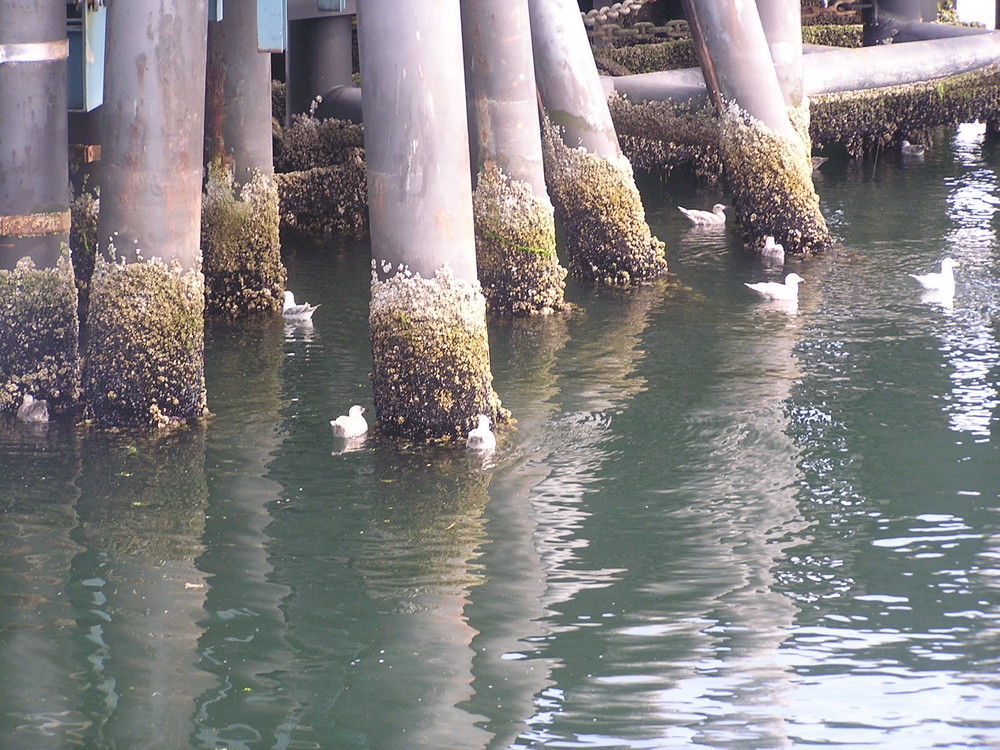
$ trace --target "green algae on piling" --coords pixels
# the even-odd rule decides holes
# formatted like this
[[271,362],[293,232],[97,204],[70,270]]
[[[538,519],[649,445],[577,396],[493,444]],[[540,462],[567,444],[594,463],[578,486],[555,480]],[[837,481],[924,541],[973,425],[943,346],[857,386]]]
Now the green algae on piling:
[[129,263],[97,257],[91,287],[88,356],[84,373],[84,385],[88,400],[86,416],[109,426],[168,426],[207,415],[204,371],[204,288],[201,272],[192,269],[184,270],[176,260],[168,265],[158,258]]
[[457,280],[448,266],[436,271],[434,278],[426,279],[400,268],[386,280],[380,280],[374,268],[371,282],[370,333],[374,361],[373,396],[380,431],[386,435],[425,440],[458,439],[475,426],[477,414],[486,414],[496,423],[508,421],[509,414],[493,390],[485,312],[486,302],[478,284]]
[[232,172],[227,168],[214,164],[209,167],[203,200],[201,233],[202,265],[205,281],[207,311],[234,318],[257,312],[281,310],[287,272],[281,262],[278,211],[278,192],[274,178],[259,171],[254,171],[249,182],[238,188],[234,184]]
[[489,166],[480,172],[473,198],[478,274],[489,313],[521,316],[565,310],[564,294],[566,270],[560,265],[556,252],[554,211],[548,198],[536,196],[528,183],[508,178],[497,166]]
[[609,286],[626,286],[668,273],[663,243],[651,234],[630,164],[624,155],[613,161],[580,148],[569,148],[562,141],[551,122],[543,117],[543,148],[546,176],[555,210],[556,223],[566,240],[569,272],[579,279]]
[[47,400],[56,412],[76,405],[80,392],[80,372],[78,350],[78,336],[77,295],[73,269],[68,248],[64,243],[61,256],[53,268],[36,268],[30,258],[20,259],[12,270],[0,270],[0,358],[0,412],[15,412],[20,405],[24,394]]

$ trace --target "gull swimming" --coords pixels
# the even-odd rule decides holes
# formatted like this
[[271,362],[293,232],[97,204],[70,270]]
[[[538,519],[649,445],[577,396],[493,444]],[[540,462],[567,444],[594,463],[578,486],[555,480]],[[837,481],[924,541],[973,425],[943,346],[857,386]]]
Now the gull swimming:
[[330,423],[334,436],[347,439],[359,437],[365,435],[368,429],[368,423],[363,415],[366,411],[364,407],[360,405],[354,405],[350,407],[348,415],[342,415],[331,421]]
[[285,318],[292,320],[311,320],[313,314],[319,305],[311,305],[307,303],[300,304],[296,304],[294,294],[290,291],[286,290],[284,293],[284,301],[282,313]]
[[713,207],[711,211],[707,211],[695,209],[689,209],[679,206],[676,207],[690,220],[692,224],[699,226],[720,226],[724,224],[726,220],[725,211],[726,206],[720,203],[716,203]]
[[900,153],[907,156],[922,157],[925,153],[925,146],[917,144],[912,144],[907,140],[902,140],[900,143]]
[[16,416],[19,421],[32,423],[49,422],[49,417],[47,405],[47,401],[43,399],[35,399],[31,394],[24,394],[21,405],[18,409]]
[[478,425],[468,433],[467,440],[467,448],[471,450],[482,451],[493,451],[496,446],[496,438],[491,429],[491,419],[486,415],[480,414],[478,417]]
[[952,258],[946,257],[941,262],[941,269],[940,273],[931,272],[926,274],[919,275],[915,274],[908,274],[913,278],[917,280],[924,289],[942,292],[953,293],[955,284],[954,279],[953,269],[957,264]]
[[798,285],[805,280],[794,272],[787,275],[784,283],[776,282],[744,283],[746,286],[761,295],[763,298],[773,300],[790,300],[797,299],[798,293]]
[[765,236],[765,243],[761,251],[761,255],[766,258],[783,261],[785,255],[783,246],[775,241],[773,236],[767,235],[769,236]]

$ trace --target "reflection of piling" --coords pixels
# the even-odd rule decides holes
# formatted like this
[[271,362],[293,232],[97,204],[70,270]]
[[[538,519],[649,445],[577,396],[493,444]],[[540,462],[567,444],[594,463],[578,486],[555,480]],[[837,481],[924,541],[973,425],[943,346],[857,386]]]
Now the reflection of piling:
[[75,402],[78,392],[76,295],[67,246],[70,223],[67,130],[67,42],[65,12],[61,5],[37,0],[26,2],[0,0],[0,144],[0,285],[0,411],[16,410],[24,393],[49,400],[57,409]]
[[722,123],[721,144],[722,163],[733,191],[737,219],[748,245],[761,246],[764,235],[773,235],[788,251],[802,253],[827,247],[831,241],[812,182],[812,168],[806,134],[808,113],[805,106],[788,107],[786,103],[802,96],[796,73],[800,65],[793,50],[779,37],[791,24],[784,21],[791,5],[785,0],[769,0],[769,26],[779,35],[774,48],[784,53],[779,56],[780,80],[756,4],[735,4],[728,0],[685,1],[685,11],[691,25],[695,46],[709,91],[719,110]]
[[546,190],[526,0],[505,3],[500,6],[486,0],[468,0],[462,4],[462,15],[473,162],[478,172],[478,183],[473,195],[476,226],[477,264],[489,311],[520,315],[557,310],[562,308],[565,271],[560,265],[555,250],[555,230],[553,209]]
[[577,3],[568,0],[529,0],[532,42],[537,80],[546,117],[550,123],[544,139],[545,167],[557,223],[565,235],[571,273],[581,279],[620,286],[662,274],[667,271],[662,242],[651,236],[629,161],[622,155]]
[[85,380],[91,417],[104,424],[162,424],[202,416],[205,411],[203,323],[204,291],[199,266],[207,1],[139,0],[108,7],[99,250],[92,283],[89,316],[90,336]]
[[278,227],[278,194],[273,177],[270,54],[257,51],[257,0],[239,0],[227,3],[223,20],[209,25],[208,85],[206,99],[206,163],[212,164],[204,200],[202,222],[202,245],[207,309],[234,316],[260,310],[276,310],[281,308],[286,273],[281,263]]
[[492,389],[484,301],[477,278],[465,106],[465,94],[458,0],[450,0],[429,14],[424,4],[411,0],[371,0],[358,7],[362,75],[367,89],[381,95],[364,97],[365,142],[372,248],[374,264],[370,326],[374,360],[373,394],[378,420],[385,433],[427,438],[458,436],[471,429],[479,412],[497,419],[501,416],[499,401]]

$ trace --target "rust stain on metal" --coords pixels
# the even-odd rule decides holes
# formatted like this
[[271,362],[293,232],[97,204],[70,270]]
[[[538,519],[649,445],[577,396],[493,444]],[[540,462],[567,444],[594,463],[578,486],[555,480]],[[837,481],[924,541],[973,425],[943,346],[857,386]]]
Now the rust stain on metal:
[[60,212],[32,214],[17,216],[0,216],[0,236],[22,237],[33,236],[41,236],[66,233],[70,230],[71,223],[70,210]]

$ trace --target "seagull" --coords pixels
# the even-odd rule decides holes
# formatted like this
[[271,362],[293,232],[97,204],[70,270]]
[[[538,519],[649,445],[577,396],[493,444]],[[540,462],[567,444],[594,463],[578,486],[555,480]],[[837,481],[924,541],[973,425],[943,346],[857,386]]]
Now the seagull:
[[311,305],[307,303],[300,304],[296,304],[294,294],[290,291],[286,290],[284,293],[284,303],[282,313],[285,318],[292,320],[311,320],[313,314],[319,305]]
[[31,394],[25,394],[16,416],[19,421],[32,423],[49,422],[49,417],[47,405],[47,401],[43,399],[36,400]]
[[467,448],[471,450],[482,451],[493,451],[496,446],[496,438],[491,429],[492,422],[488,416],[481,414],[478,417],[478,426],[469,432],[467,438]]
[[712,212],[695,209],[688,209],[680,206],[676,207],[690,220],[692,224],[702,226],[720,226],[724,224],[726,220],[725,213],[725,205],[718,203],[713,206]]
[[782,245],[775,242],[775,238],[769,235],[764,237],[765,243],[761,251],[761,255],[766,258],[775,260],[781,262],[784,260],[784,249]]
[[745,285],[766,299],[775,300],[790,300],[797,299],[798,291],[798,285],[805,280],[794,272],[787,275],[784,283],[774,282],[746,283]]
[[900,153],[907,156],[922,157],[925,152],[925,146],[917,144],[912,144],[907,140],[902,140],[900,143]]
[[941,273],[935,273],[933,272],[921,275],[913,274],[908,274],[912,277],[917,280],[924,289],[942,292],[953,293],[955,284],[954,280],[953,269],[957,264],[952,258],[946,257],[941,262]]
[[364,407],[359,405],[353,405],[349,410],[348,415],[342,415],[330,421],[331,428],[335,437],[350,439],[365,435],[368,429],[368,423],[363,415],[366,411]]

